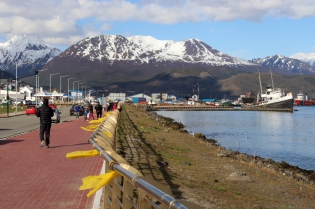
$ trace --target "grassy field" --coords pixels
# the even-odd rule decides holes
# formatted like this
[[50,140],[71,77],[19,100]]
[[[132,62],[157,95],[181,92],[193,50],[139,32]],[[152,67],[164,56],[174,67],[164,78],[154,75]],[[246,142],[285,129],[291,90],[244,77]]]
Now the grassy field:
[[[9,109],[9,113],[14,113],[16,111],[16,107],[13,105],[9,105],[9,107],[7,111],[7,106],[3,106],[1,103],[0,108],[0,114],[6,114]],[[24,106],[18,105],[17,108],[17,112],[25,112],[25,110],[26,106],[22,107]]]

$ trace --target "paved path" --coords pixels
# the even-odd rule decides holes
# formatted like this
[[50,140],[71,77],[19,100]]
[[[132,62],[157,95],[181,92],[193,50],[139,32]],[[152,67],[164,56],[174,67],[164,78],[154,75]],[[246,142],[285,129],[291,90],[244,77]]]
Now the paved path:
[[82,117],[80,120],[73,120],[52,126],[50,148],[40,148],[39,129],[29,133],[4,140],[0,140],[0,208],[7,209],[22,209],[26,208],[35,209],[57,209],[61,208],[72,209],[83,208],[89,209],[93,207],[94,197],[88,198],[86,196],[89,191],[80,191],[78,190],[82,183],[82,178],[91,175],[99,175],[101,171],[103,160],[101,157],[96,157],[83,159],[71,160],[65,157],[67,153],[80,150],[91,150],[92,146],[86,141],[92,133],[84,131],[79,127],[89,125]]

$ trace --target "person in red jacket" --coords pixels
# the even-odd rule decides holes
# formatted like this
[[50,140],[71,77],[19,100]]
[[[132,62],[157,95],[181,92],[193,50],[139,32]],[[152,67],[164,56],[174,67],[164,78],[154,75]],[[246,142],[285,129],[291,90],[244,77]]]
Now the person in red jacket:
[[93,109],[93,105],[91,104],[90,103],[88,108],[89,112],[89,116],[88,120],[91,120],[92,117],[94,121],[95,120],[94,117],[93,111],[94,113]]

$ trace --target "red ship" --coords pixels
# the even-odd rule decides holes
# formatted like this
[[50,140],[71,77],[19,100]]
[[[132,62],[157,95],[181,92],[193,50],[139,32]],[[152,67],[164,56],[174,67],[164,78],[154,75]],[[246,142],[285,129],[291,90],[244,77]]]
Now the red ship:
[[301,91],[301,92],[297,94],[297,96],[294,100],[294,105],[299,106],[310,106],[315,105],[315,100],[314,98],[310,100],[308,98],[307,94],[303,95],[305,94]]

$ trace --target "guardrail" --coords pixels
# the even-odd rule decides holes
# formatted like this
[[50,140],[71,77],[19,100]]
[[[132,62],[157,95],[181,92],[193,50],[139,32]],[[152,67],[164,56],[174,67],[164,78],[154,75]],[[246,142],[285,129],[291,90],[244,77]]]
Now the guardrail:
[[132,208],[141,209],[157,208],[181,209],[193,208],[196,209],[203,208],[195,204],[184,200],[177,200],[168,194],[168,190],[158,182],[145,177],[136,169],[128,164],[126,160],[119,155],[114,151],[116,147],[116,136],[119,117],[119,111],[115,110],[99,124],[97,129],[88,140],[99,153],[101,157],[105,159],[105,172],[114,171],[119,174],[104,187],[103,198],[103,204],[100,208],[109,209],[119,209],[117,208],[128,209]]

